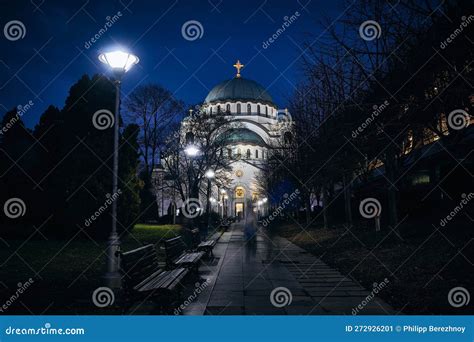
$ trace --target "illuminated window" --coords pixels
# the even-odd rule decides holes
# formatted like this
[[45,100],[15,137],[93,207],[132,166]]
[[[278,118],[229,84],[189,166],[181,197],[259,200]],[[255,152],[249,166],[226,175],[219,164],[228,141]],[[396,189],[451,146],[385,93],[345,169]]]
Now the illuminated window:
[[243,187],[236,187],[235,190],[235,197],[238,198],[244,198],[245,195],[245,191]]

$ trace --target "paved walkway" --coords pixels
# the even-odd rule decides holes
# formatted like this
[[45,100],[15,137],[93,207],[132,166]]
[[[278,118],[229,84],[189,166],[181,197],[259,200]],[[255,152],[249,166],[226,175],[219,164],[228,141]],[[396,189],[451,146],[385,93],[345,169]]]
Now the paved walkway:
[[[215,259],[200,266],[200,274],[209,284],[196,298],[189,301],[182,313],[186,315],[221,315],[288,314],[292,315],[321,314],[352,314],[353,309],[364,302],[370,293],[353,280],[346,277],[317,258],[284,238],[267,236],[268,231],[261,229],[252,243],[245,241],[242,224],[233,224],[230,231],[223,234],[214,249]],[[359,314],[394,314],[392,308],[377,297],[369,300]],[[278,306],[287,302],[289,297],[293,297],[290,304],[282,307],[277,307],[271,303],[271,292],[275,290],[274,302]],[[274,289],[281,287],[286,289],[280,291]]]

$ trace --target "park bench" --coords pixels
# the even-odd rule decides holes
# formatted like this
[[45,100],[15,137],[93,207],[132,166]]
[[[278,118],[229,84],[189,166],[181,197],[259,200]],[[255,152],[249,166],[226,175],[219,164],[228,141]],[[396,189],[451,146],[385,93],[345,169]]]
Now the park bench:
[[229,230],[230,224],[230,223],[227,219],[223,219],[220,224],[220,226],[225,232],[228,228]]
[[132,297],[144,297],[149,298],[155,302],[168,303],[172,302],[172,299],[178,297],[182,287],[181,282],[190,271],[185,268],[176,268],[172,270],[165,270],[159,267],[157,255],[153,244],[150,244],[124,253],[120,252],[121,260],[121,269],[123,285],[125,292]]
[[205,253],[201,251],[197,252],[188,252],[187,247],[184,241],[181,236],[177,236],[177,237],[165,240],[164,243],[166,255],[166,261],[169,268],[182,267],[193,269],[197,271],[199,264],[204,254]]
[[211,239],[203,241],[201,241],[201,238],[200,233],[198,228],[191,230],[192,238],[192,244],[195,249],[199,252],[203,252],[208,256],[213,256],[213,249],[217,242],[217,240],[215,239]]

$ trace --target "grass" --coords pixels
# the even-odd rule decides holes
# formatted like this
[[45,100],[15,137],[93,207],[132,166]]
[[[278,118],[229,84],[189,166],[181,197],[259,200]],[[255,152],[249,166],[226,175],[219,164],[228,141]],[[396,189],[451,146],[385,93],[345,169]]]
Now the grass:
[[[91,291],[102,284],[101,278],[105,270],[105,263],[106,241],[94,241],[90,239],[52,240],[45,240],[40,238],[36,240],[0,240],[1,247],[0,252],[0,306],[15,292],[19,283],[24,283],[30,278],[34,279],[33,286],[12,305],[8,312],[13,314],[17,312],[38,314],[50,305],[46,313],[72,313],[78,310],[74,300],[89,296]],[[133,249],[149,243],[158,244],[164,239],[179,235],[182,227],[178,225],[153,225],[137,224],[132,232],[123,239],[121,248],[125,251]],[[90,298],[83,298],[88,303],[84,306],[89,306]]]
[[[421,235],[402,235],[402,240],[395,233],[385,230],[376,234],[372,229],[353,228],[349,231],[341,226],[328,229],[312,228],[304,232],[295,224],[285,224],[273,228],[281,235],[319,257],[328,264],[355,279],[368,289],[372,288],[373,283],[379,283],[387,277],[390,285],[379,293],[380,297],[390,304],[398,311],[408,314],[472,314],[470,307],[453,308],[448,302],[448,292],[455,287],[460,286],[470,289],[474,288],[474,279],[472,271],[472,228],[458,226],[455,232],[452,228]],[[420,229],[419,225],[404,227],[413,232]]]

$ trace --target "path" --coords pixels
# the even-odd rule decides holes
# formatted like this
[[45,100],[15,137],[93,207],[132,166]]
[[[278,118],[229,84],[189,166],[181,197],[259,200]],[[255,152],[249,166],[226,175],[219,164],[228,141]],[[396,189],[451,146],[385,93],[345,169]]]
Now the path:
[[[352,314],[353,309],[365,302],[369,292],[363,288],[353,280],[346,277],[317,258],[284,238],[267,236],[268,231],[260,229],[253,244],[246,242],[241,224],[233,224],[230,230],[222,235],[214,250],[216,258],[210,263],[200,267],[200,276],[208,280],[209,284],[182,312],[186,315],[221,315],[288,314],[292,315],[319,314]],[[366,304],[359,314],[393,314],[391,307],[378,298],[372,298]],[[270,299],[272,291],[280,287],[288,288],[292,298],[291,304],[280,308],[273,305]],[[289,297],[284,294],[276,297],[276,305],[279,305],[278,298],[284,301]]]

